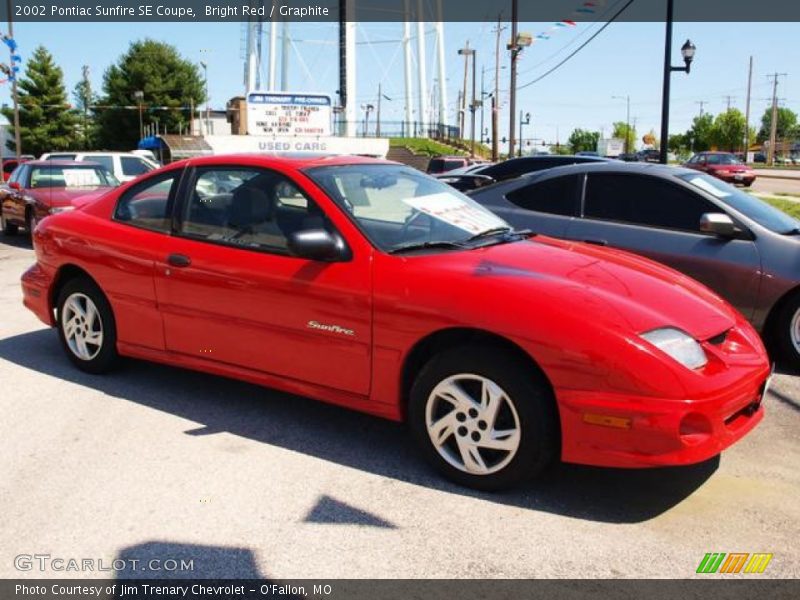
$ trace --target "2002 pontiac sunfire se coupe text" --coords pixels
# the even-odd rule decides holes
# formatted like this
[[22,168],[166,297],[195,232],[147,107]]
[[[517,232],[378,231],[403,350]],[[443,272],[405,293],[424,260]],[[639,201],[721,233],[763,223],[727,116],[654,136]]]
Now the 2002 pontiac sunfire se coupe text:
[[402,165],[353,157],[276,157],[246,155],[202,158],[171,164],[70,211],[43,219],[34,232],[36,263],[22,276],[24,303],[44,322],[57,328],[68,357],[81,369],[95,374],[111,370],[120,355],[162,362],[245,380],[406,422],[426,456],[443,474],[463,485],[496,490],[536,475],[553,460],[616,467],[638,467],[689,464],[713,457],[749,432],[763,418],[761,403],[770,369],[760,338],[740,314],[706,288],[668,268],[624,252],[513,231],[505,222],[443,183]]

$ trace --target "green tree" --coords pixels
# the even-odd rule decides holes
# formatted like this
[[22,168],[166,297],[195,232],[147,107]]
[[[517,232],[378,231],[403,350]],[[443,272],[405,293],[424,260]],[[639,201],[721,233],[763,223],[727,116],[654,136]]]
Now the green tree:
[[[777,139],[780,140],[790,137],[798,122],[797,114],[788,108],[784,107],[777,107]],[[764,113],[761,120],[761,126],[757,138],[759,142],[768,141],[770,137],[772,114],[772,108],[767,108]]]
[[719,149],[734,152],[739,150],[742,146],[746,130],[746,122],[745,117],[737,108],[731,108],[717,116],[714,121],[711,135],[713,144]]
[[[42,46],[37,46],[27,63],[24,76],[18,81],[19,117],[22,152],[35,155],[54,150],[68,150],[76,147],[76,119],[68,103],[61,68],[56,65],[51,54]],[[13,108],[2,108],[2,113],[13,123]],[[13,124],[9,133],[12,138],[15,134]],[[13,149],[13,144],[8,145]]]
[[73,89],[73,96],[76,116],[78,121],[78,137],[81,148],[85,150],[92,150],[97,148],[98,128],[94,106],[99,102],[98,95],[94,93],[89,76],[88,67],[84,66],[82,78],[78,82]]
[[573,154],[582,151],[596,151],[599,138],[599,132],[593,132],[577,128],[575,128],[568,139],[568,144]]
[[126,107],[135,106],[139,103],[135,93],[142,91],[143,124],[157,121],[161,129],[176,133],[187,128],[190,118],[190,106],[199,107],[205,99],[203,82],[196,65],[181,56],[176,48],[166,43],[145,39],[131,44],[127,52],[105,72],[103,86],[104,96],[101,102],[104,108],[97,113],[100,126],[100,142],[103,147],[114,149],[128,149],[135,146],[139,138],[139,111]]
[[698,116],[693,119],[692,127],[686,133],[690,142],[690,146],[694,152],[697,152],[709,150],[714,142],[713,138],[714,126],[714,116],[708,112]]
[[637,135],[634,127],[625,122],[613,122],[613,128],[612,137],[624,140],[628,139],[625,146],[626,152],[633,152],[636,142]]

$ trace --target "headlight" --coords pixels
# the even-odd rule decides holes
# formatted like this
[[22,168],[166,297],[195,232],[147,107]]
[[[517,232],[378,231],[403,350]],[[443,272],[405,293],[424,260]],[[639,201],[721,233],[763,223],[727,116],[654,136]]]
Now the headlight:
[[676,328],[668,327],[656,329],[642,334],[640,336],[681,364],[690,369],[698,369],[707,364],[707,358],[705,352],[698,342],[686,333]]
[[74,206],[64,206],[60,207],[51,207],[48,212],[48,214],[52,215],[57,214],[63,212],[69,211],[74,209]]

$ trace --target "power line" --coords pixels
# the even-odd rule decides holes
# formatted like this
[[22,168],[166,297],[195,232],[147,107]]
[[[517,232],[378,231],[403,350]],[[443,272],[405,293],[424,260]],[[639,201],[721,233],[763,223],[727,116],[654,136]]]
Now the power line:
[[567,62],[585,47],[601,33],[625,11],[635,0],[628,0],[628,2],[618,11],[596,32],[582,44],[556,65],[537,78],[527,83],[517,87],[518,90],[523,89],[540,81],[555,71]]

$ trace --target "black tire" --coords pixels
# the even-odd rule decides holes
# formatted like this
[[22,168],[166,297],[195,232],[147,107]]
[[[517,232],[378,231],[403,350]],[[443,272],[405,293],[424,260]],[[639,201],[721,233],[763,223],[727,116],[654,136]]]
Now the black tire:
[[[783,303],[776,316],[773,329],[771,333],[778,356],[777,357],[785,366],[794,370],[800,370],[800,322],[800,292],[796,292]],[[795,327],[794,341],[792,331]]]
[[[411,388],[408,409],[408,421],[412,434],[427,461],[447,478],[461,485],[481,490],[492,491],[508,488],[537,476],[556,459],[559,446],[559,430],[556,405],[550,387],[541,373],[525,361],[504,349],[481,346],[466,346],[445,351],[431,359],[419,373]],[[443,452],[456,462],[462,462],[461,466],[454,466],[435,446],[428,432],[428,402],[433,412],[443,402],[431,393],[440,384],[445,385],[453,376],[468,377],[473,375],[490,380],[504,392],[513,409],[503,404],[505,413],[498,411],[498,421],[489,425],[481,421],[484,413],[459,415],[460,410],[455,408],[431,417],[432,423],[452,412],[456,422],[452,433],[441,436]],[[499,421],[504,420],[498,428],[508,430],[514,418],[514,411],[519,425],[519,440],[515,453],[479,448],[480,465],[498,469],[484,474],[469,473],[465,469],[466,461],[455,455],[463,456],[461,442],[473,446],[485,435],[494,430],[494,425]],[[475,396],[481,383],[465,379],[460,382],[467,386],[476,386],[470,396]]]
[[2,230],[4,235],[11,236],[18,234],[18,226],[12,223],[7,220],[0,214],[0,226],[2,226]]
[[33,208],[27,207],[25,214],[25,228],[27,232],[32,238],[33,232],[35,225],[33,217]]
[[[86,372],[94,374],[101,374],[111,371],[118,365],[119,357],[116,348],[116,329],[114,316],[110,304],[101,290],[92,280],[86,277],[77,277],[66,282],[60,291],[57,301],[57,328],[62,345],[68,357],[75,366]],[[88,356],[82,359],[78,354],[79,350],[74,349],[75,344],[68,341],[65,330],[67,318],[75,312],[70,308],[65,308],[66,302],[74,297],[79,302],[88,298],[96,310],[98,316],[89,323],[86,318],[81,326],[85,332],[93,331],[98,332],[98,318],[102,341],[99,345],[91,343],[83,346],[88,349]]]

